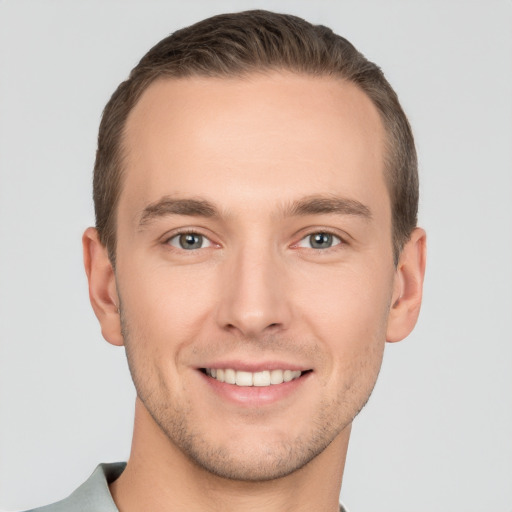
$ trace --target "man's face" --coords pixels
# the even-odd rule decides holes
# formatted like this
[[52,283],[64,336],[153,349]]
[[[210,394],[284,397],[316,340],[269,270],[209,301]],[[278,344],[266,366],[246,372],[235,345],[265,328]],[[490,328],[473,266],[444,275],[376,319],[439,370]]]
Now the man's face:
[[220,476],[255,481],[283,476],[303,466],[344,433],[371,393],[380,367],[394,285],[390,202],[384,178],[384,132],[378,113],[368,98],[355,86],[338,80],[277,72],[240,79],[193,78],[157,81],[148,88],[130,115],[126,129],[126,170],[118,211],[116,280],[129,363],[140,400],[172,444],[201,466]]

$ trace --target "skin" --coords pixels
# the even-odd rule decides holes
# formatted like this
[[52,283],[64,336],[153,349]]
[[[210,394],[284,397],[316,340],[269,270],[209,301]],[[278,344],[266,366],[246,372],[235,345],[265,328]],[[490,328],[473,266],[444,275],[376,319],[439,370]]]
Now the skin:
[[[138,396],[132,451],[126,470],[110,489],[120,512],[148,509],[157,511],[336,510],[352,420],[367,401],[377,378],[386,341],[399,341],[413,329],[419,311],[425,262],[425,232],[417,228],[404,248],[397,266],[393,264],[390,200],[384,177],[384,130],[376,108],[360,89],[339,80],[277,72],[230,79],[198,78],[156,81],[146,90],[127,120],[125,175],[117,216],[117,260],[115,273],[93,227],[84,232],[84,254],[92,304],[107,342],[125,346]],[[220,394],[200,368],[227,365],[289,364],[307,371],[289,392],[268,401]],[[203,245],[193,250],[182,249],[179,234],[185,232],[203,236]],[[313,248],[311,234],[332,233],[331,244]]]

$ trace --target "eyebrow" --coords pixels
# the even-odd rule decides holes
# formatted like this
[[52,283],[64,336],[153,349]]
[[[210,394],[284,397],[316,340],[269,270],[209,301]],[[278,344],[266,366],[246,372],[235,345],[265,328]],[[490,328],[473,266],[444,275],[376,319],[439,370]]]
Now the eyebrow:
[[166,196],[144,208],[140,217],[139,226],[143,227],[155,219],[169,215],[195,216],[198,217],[213,217],[218,216],[218,212],[214,205],[208,201],[197,199],[177,199]]
[[371,210],[365,205],[359,201],[352,199],[344,198],[336,196],[311,196],[294,202],[287,208],[285,213],[289,212],[289,215],[294,216],[319,215],[322,214],[334,214],[358,216],[368,220],[372,218]]
[[[372,217],[370,209],[365,205],[357,200],[332,196],[311,196],[290,203],[284,208],[282,213],[284,217],[291,216],[300,216],[330,214],[348,215],[361,217],[369,221]],[[145,207],[141,214],[139,224],[141,228],[158,218],[173,215],[189,216],[211,218],[220,216],[218,209],[209,200],[185,198],[179,199],[166,196]]]

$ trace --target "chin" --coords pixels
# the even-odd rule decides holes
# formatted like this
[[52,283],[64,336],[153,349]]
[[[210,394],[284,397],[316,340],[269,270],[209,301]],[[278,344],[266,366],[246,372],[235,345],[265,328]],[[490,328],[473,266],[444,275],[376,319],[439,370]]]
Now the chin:
[[198,467],[218,477],[234,481],[253,482],[269,481],[283,478],[299,470],[306,465],[326,448],[329,443],[318,446],[314,446],[301,440],[284,443],[267,443],[259,442],[258,446],[239,446],[239,443],[229,443],[215,449],[212,444],[189,437],[184,444],[178,447],[182,453]]
[[[199,419],[196,414],[187,414],[182,408],[179,412],[170,408],[152,407],[152,403],[144,403],[144,407],[156,423],[165,440],[176,455],[185,457],[196,467],[220,478],[242,482],[261,482],[274,480],[286,477],[306,466],[330,445],[350,423],[350,419],[339,416],[336,421],[329,423],[321,421],[302,425],[297,423],[291,428],[266,426],[262,429],[255,426],[241,425],[231,429],[220,426],[216,429],[213,422],[203,418]],[[314,426],[322,425],[319,429]]]

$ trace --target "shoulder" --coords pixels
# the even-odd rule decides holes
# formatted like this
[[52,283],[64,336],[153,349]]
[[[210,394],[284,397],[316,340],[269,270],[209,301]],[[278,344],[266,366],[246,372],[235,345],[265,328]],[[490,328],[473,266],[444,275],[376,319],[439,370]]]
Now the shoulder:
[[30,510],[25,512],[118,512],[109,490],[108,485],[119,477],[127,463],[120,463],[100,464],[86,481],[69,496],[63,500],[52,504]]

